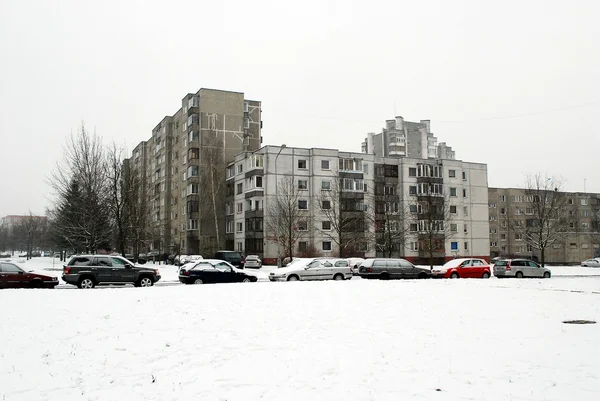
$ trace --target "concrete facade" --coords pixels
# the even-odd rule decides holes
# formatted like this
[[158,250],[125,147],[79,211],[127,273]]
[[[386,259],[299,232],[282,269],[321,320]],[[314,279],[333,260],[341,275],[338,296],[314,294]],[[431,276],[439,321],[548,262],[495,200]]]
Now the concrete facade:
[[[223,205],[224,189],[224,174],[226,163],[239,153],[258,149],[262,141],[261,101],[246,100],[243,93],[201,88],[197,93],[190,93],[183,97],[180,108],[171,116],[164,117],[152,131],[151,138],[139,144],[134,150],[128,165],[139,172],[144,182],[150,213],[151,236],[148,240],[148,251],[153,250],[163,253],[173,253],[179,249],[185,254],[209,254],[225,246],[224,239],[225,222],[223,209],[215,214],[208,205]],[[221,176],[214,174],[218,170]]]
[[[566,238],[549,246],[545,252],[545,262],[552,264],[578,264],[582,261],[591,258],[600,256],[600,194],[592,193],[584,193],[562,192],[567,198],[566,215],[574,218],[570,230]],[[519,237],[512,226],[511,221],[532,218],[533,214],[525,200],[525,190],[517,188],[489,188],[489,206],[490,249],[492,256],[540,258],[540,251],[527,244],[523,239]]]
[[[371,154],[344,152],[335,149],[305,148],[283,148],[275,146],[266,146],[256,151],[238,154],[227,168],[228,196],[226,200],[226,220],[228,247],[247,254],[257,254],[273,264],[277,257],[277,244],[266,228],[268,219],[274,218],[268,213],[276,198],[275,190],[277,183],[289,177],[300,189],[300,199],[305,200],[308,206],[305,212],[308,227],[298,240],[294,251],[296,255],[306,249],[313,249],[321,256],[336,256],[337,251],[331,243],[330,234],[324,233],[323,224],[327,217],[318,206],[324,188],[330,188],[336,180],[344,180],[342,199],[354,200],[354,204],[364,206],[365,221],[373,222],[376,218],[375,201],[375,188],[379,185],[392,186],[390,190],[403,211],[419,201],[417,189],[423,178],[417,176],[423,165],[439,167],[440,175],[437,179],[443,189],[440,194],[452,208],[451,223],[456,225],[457,230],[445,238],[445,250],[442,257],[448,259],[458,256],[474,256],[488,259],[490,250],[488,207],[487,166],[483,164],[452,160],[387,157],[381,157]],[[379,255],[373,240],[376,231],[375,224],[368,224],[361,242],[343,256],[354,256],[373,257]],[[395,255],[415,261],[421,260],[426,256],[417,243],[419,234],[416,229],[408,233],[404,244],[395,251]],[[415,221],[415,216],[405,216],[401,224]],[[246,230],[248,223],[253,229]]]

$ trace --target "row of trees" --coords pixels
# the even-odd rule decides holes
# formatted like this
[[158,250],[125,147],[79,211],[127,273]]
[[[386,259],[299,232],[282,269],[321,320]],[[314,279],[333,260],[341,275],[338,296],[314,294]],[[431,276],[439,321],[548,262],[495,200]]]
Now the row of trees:
[[56,249],[61,249],[77,252],[95,252],[99,250],[115,250],[124,255],[129,247],[133,248],[136,258],[142,245],[152,240],[150,225],[150,210],[144,191],[142,176],[125,162],[125,150],[114,143],[108,146],[104,145],[100,137],[87,131],[83,123],[78,133],[69,137],[64,148],[64,152],[49,180],[51,186],[55,192],[56,197],[53,207],[47,210],[49,221],[49,235]]
[[[457,224],[453,223],[456,210],[451,210],[449,199],[431,191],[416,197],[408,204],[392,191],[380,190],[376,187],[373,193],[354,199],[342,187],[342,180],[338,178],[332,182],[332,187],[315,197],[315,206],[324,220],[330,221],[325,227],[316,225],[318,234],[332,242],[339,257],[350,257],[358,254],[362,247],[375,247],[377,252],[387,257],[403,256],[409,238],[418,244],[418,248],[432,267],[435,260],[445,255],[446,241],[457,234]],[[545,263],[547,248],[562,241],[573,233],[573,225],[578,216],[566,213],[567,197],[562,190],[562,182],[555,179],[547,179],[543,174],[527,175],[523,192],[525,201],[523,205],[531,212],[526,220],[509,219],[508,223],[512,231],[520,234],[526,244],[539,251],[541,263]],[[270,203],[266,226],[272,240],[279,243],[282,249],[282,257],[294,257],[297,245],[307,234],[307,226],[314,226],[315,222],[308,211],[300,210],[297,203],[305,197],[292,178],[284,178],[278,182],[277,197]],[[600,232],[600,217],[596,213],[592,218],[592,231]],[[592,235],[596,242],[600,239],[600,235]]]
[[26,251],[28,260],[35,250],[47,250],[50,245],[50,240],[48,234],[48,222],[46,217],[34,215],[30,210],[27,215],[19,216],[14,225],[0,227],[0,251],[13,253],[16,251]]

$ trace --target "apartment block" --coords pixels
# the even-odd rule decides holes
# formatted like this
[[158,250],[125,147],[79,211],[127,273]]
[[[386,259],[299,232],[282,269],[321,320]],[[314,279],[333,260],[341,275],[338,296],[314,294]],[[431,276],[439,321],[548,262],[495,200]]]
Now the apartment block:
[[[568,220],[568,226],[566,236],[559,241],[553,243],[545,249],[545,262],[553,264],[577,264],[586,259],[600,256],[600,194],[594,193],[562,192],[560,194],[566,197],[566,205],[565,210],[561,211]],[[540,251],[526,242],[521,231],[514,228],[516,223],[528,225],[530,220],[534,219],[534,211],[532,207],[532,203],[528,200],[524,189],[516,188],[489,188],[489,206],[490,249],[492,257],[524,257],[536,259],[541,258]]]
[[182,98],[180,108],[172,116],[166,116],[155,126],[149,139],[138,144],[126,164],[142,178],[150,222],[147,242],[147,251],[154,250],[160,253],[171,253],[178,250],[188,254],[211,254],[224,246],[225,221],[223,208],[225,192],[225,168],[228,161],[241,152],[252,152],[260,147],[262,140],[261,101],[247,100],[243,93],[202,88],[195,93],[189,93]]
[[430,120],[422,120],[418,123],[414,122],[405,121],[403,117],[398,116],[394,119],[386,120],[386,124],[380,133],[368,133],[366,139],[361,145],[361,149],[362,153],[373,154],[382,157],[406,157],[422,159],[455,159],[455,152],[444,142],[438,143],[438,139],[431,131],[431,125]]
[[[448,214],[440,224],[438,234],[444,245],[434,253],[438,263],[454,257],[465,256],[489,258],[490,250],[488,207],[487,165],[451,159],[396,157],[384,157],[366,153],[345,152],[335,149],[266,146],[253,152],[239,153],[226,169],[227,194],[225,203],[226,215],[226,247],[248,254],[258,254],[269,263],[274,263],[278,256],[282,256],[282,245],[277,243],[277,227],[282,227],[284,222],[274,221],[277,215],[274,205],[290,192],[289,183],[293,189],[291,208],[298,211],[293,227],[297,232],[292,251],[294,256],[313,254],[350,257],[398,256],[422,264],[430,255],[423,247],[421,234],[428,224],[421,219],[423,202],[428,198],[435,197],[437,207],[447,210]],[[379,236],[384,229],[392,234],[405,230],[405,235],[396,237],[387,249],[383,249]],[[341,214],[352,217],[352,222],[342,235],[336,226]],[[351,246],[340,249],[345,244],[340,235],[351,236]]]

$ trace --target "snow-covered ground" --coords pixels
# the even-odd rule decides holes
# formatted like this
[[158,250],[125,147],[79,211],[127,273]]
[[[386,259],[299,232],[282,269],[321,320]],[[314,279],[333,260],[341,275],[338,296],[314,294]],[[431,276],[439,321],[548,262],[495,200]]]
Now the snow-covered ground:
[[0,400],[230,400],[378,400],[559,400],[596,401],[600,393],[600,325],[566,325],[561,322],[568,319],[600,320],[600,277],[555,277],[549,280],[430,280],[398,281],[354,280],[340,282],[255,283],[72,291],[50,290],[0,290]]

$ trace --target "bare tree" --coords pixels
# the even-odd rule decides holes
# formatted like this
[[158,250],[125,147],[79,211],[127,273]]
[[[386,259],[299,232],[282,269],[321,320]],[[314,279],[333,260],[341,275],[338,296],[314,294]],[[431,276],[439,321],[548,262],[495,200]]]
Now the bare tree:
[[[110,222],[107,204],[108,195],[107,186],[107,173],[105,153],[100,138],[94,134],[89,134],[82,122],[79,134],[68,137],[63,154],[52,173],[49,182],[57,196],[54,213],[56,222],[61,221],[54,228],[55,233],[64,238],[67,242],[80,244],[85,251],[92,252],[100,248],[110,248],[112,240],[112,228]],[[77,202],[69,204],[65,201],[73,194],[74,184],[77,188]]]
[[377,251],[386,257],[390,258],[394,256],[403,256],[406,239],[409,229],[409,225],[407,224],[408,206],[403,203],[398,191],[398,186],[397,179],[386,180],[383,175],[376,177],[375,181],[374,194],[370,203],[374,204],[374,214],[372,218],[374,222],[374,231],[372,235],[373,242]]
[[600,198],[595,197],[591,199],[591,210],[589,235],[590,241],[594,248],[594,252],[593,257],[597,257],[600,256],[598,253],[598,248],[600,248]]
[[427,256],[430,268],[433,269],[434,262],[438,259],[445,257],[445,245],[447,240],[456,234],[457,230],[456,224],[452,222],[454,218],[455,211],[447,198],[443,196],[441,185],[430,182],[424,179],[416,198],[417,199],[409,204],[410,214],[410,230],[417,233],[417,237],[419,250],[424,252]]
[[126,170],[123,164],[124,160],[124,149],[117,146],[116,143],[112,143],[108,148],[106,152],[107,178],[108,195],[107,204],[111,213],[111,217],[116,229],[116,240],[118,249],[122,256],[126,256],[127,239],[128,235],[127,231],[126,212],[126,202],[129,200],[125,193],[126,188],[123,176]]
[[339,257],[349,257],[356,253],[360,244],[368,240],[367,234],[369,227],[369,217],[366,213],[367,207],[365,200],[364,185],[362,179],[340,176],[339,172],[335,172],[334,176],[330,184],[330,188],[321,190],[315,197],[317,208],[330,224],[325,228],[317,227],[318,231],[336,245]]
[[561,192],[562,186],[561,180],[546,177],[540,173],[526,176],[526,186],[523,191],[525,199],[524,205],[528,216],[524,223],[519,219],[514,219],[511,227],[516,234],[520,235],[525,243],[540,251],[540,261],[543,267],[545,263],[545,250],[550,246],[565,239],[571,232],[570,224],[575,222],[575,217],[568,216],[565,210],[568,201],[565,193]]
[[123,219],[127,236],[127,242],[132,250],[135,263],[143,249],[146,249],[151,241],[150,230],[151,221],[150,220],[151,213],[150,206],[145,188],[145,182],[143,178],[143,173],[130,164],[133,162],[129,159],[124,165],[122,180],[123,212]]
[[31,257],[34,245],[37,245],[42,238],[45,231],[46,221],[46,216],[36,216],[30,211],[25,215],[21,217],[21,218],[14,228],[22,243],[27,253],[27,259],[31,259]]
[[200,151],[199,181],[202,185],[199,192],[201,201],[199,206],[200,216],[199,226],[200,230],[202,253],[207,254],[213,254],[224,246],[226,178],[226,168],[224,136],[219,134],[211,120],[210,129],[202,132],[201,138],[202,144]]
[[268,217],[266,223],[266,231],[270,233],[269,239],[273,240],[282,247],[283,257],[287,257],[291,259],[294,255],[295,246],[298,241],[305,236],[307,231],[311,224],[310,216],[307,211],[299,208],[299,203],[302,199],[301,192],[297,185],[292,177],[285,177],[277,183],[277,195],[267,208]]

